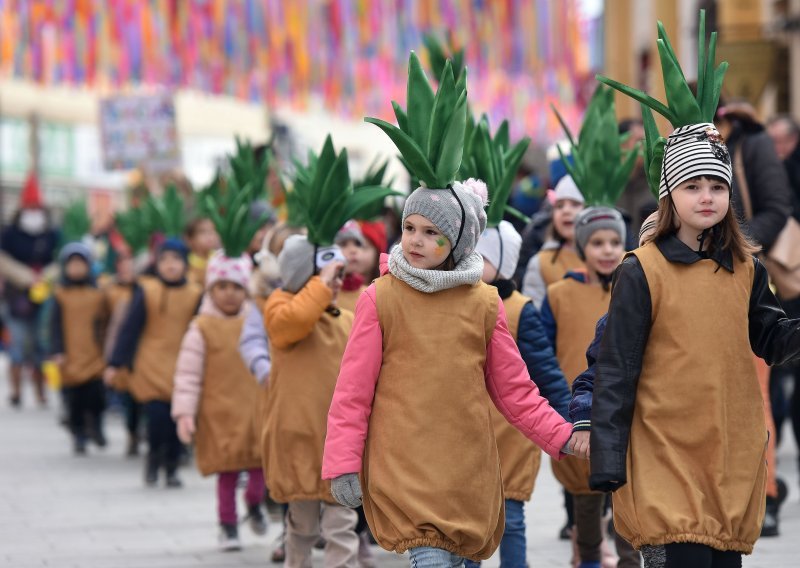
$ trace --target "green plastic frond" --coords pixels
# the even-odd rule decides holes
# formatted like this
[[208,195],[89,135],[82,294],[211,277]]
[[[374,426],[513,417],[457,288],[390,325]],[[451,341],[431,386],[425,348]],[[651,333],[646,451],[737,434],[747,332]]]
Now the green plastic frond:
[[120,235],[130,248],[134,255],[146,249],[148,245],[150,234],[145,216],[144,210],[139,208],[132,208],[126,211],[115,214],[115,226]]
[[91,232],[91,221],[87,209],[86,201],[77,201],[70,205],[66,210],[64,214],[61,239],[63,243],[75,241],[79,241]]
[[464,150],[467,114],[466,68],[462,71],[456,80],[450,60],[445,62],[438,89],[434,92],[416,55],[412,50],[409,59],[406,112],[393,102],[398,126],[376,118],[367,117],[364,121],[374,124],[383,130],[397,147],[404,163],[412,176],[429,188],[444,188],[454,181],[461,165]]
[[[360,178],[353,181],[353,190],[357,193],[363,190],[370,191],[375,187],[392,187],[394,179],[384,180],[388,166],[388,159],[382,162],[377,158],[370,166],[365,174]],[[384,200],[373,201],[371,206],[363,210],[359,219],[369,221],[377,219],[383,215],[384,209]]]
[[156,198],[151,195],[147,199],[145,204],[147,224],[152,232],[160,232],[169,237],[182,237],[186,223],[183,200],[178,193],[177,188],[173,185],[169,185],[161,198]]
[[266,220],[267,212],[258,219],[252,219],[250,215],[250,208],[256,189],[254,185],[248,183],[244,188],[237,191],[228,190],[216,200],[210,195],[205,196],[207,210],[220,238],[225,255],[230,258],[237,258],[246,252],[253,237]]
[[717,108],[724,78],[728,66],[727,62],[723,62],[715,68],[717,33],[712,32],[706,48],[706,25],[705,10],[700,10],[698,32],[698,68],[697,91],[694,95],[687,82],[669,38],[662,23],[658,22],[658,37],[657,44],[665,89],[667,105],[641,91],[600,75],[596,76],[598,80],[631,97],[663,116],[676,128],[687,125],[704,122],[712,122]]
[[489,200],[487,211],[487,226],[495,227],[502,221],[505,213],[509,211],[508,202],[515,177],[521,161],[530,142],[530,138],[524,138],[512,146],[510,145],[507,120],[503,122],[492,138],[487,115],[483,115],[475,127],[469,144],[470,152],[466,159],[467,165],[464,169],[466,176],[483,180],[487,185]]
[[582,126],[577,141],[568,130],[564,121],[555,108],[554,110],[570,141],[572,161],[568,160],[559,149],[562,161],[586,200],[587,205],[613,207],[624,190],[635,164],[639,148],[623,152],[622,143],[624,136],[619,135],[614,102],[614,91],[600,83],[595,91],[586,110]]
[[222,173],[218,168],[212,181],[196,193],[195,199],[193,216],[197,218],[209,218],[211,213],[208,207],[209,203],[219,203],[225,190],[224,186],[225,182],[223,178]]
[[293,190],[287,193],[287,202],[289,209],[290,224],[307,227],[309,241],[320,246],[327,246],[333,244],[336,233],[351,218],[363,218],[363,214],[378,202],[382,204],[385,197],[399,194],[386,187],[367,186],[354,191],[349,175],[346,149],[337,154],[329,134],[319,155],[310,153],[308,163],[304,166],[297,164]]
[[249,142],[243,142],[237,136],[236,141],[236,153],[229,156],[229,161],[231,172],[229,183],[240,189],[249,184],[253,186],[253,190],[250,194],[252,201],[260,199],[268,199],[267,190],[267,181],[273,162],[272,148],[268,145],[264,147],[264,151],[257,155],[256,150]]
[[651,109],[643,104],[641,106],[642,118],[645,134],[645,138],[643,155],[644,161],[644,168],[649,187],[654,196],[658,201],[659,193],[659,186],[666,139],[660,135]]
[[464,50],[460,49],[456,50],[453,46],[451,41],[448,41],[446,47],[444,42],[439,41],[436,37],[430,34],[425,34],[423,37],[423,43],[427,51],[431,67],[434,77],[439,78],[443,75],[446,62],[450,59],[454,75],[457,79],[464,69]]

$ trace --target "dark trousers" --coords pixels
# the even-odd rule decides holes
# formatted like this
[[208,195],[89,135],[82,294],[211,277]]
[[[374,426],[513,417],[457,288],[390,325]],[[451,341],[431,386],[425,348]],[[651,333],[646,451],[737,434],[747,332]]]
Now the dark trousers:
[[123,392],[121,395],[122,404],[125,411],[126,419],[126,429],[131,437],[138,437],[140,421],[141,423],[142,405],[128,392]]
[[158,460],[164,464],[168,470],[176,470],[181,449],[181,443],[177,435],[176,424],[171,416],[171,404],[163,401],[149,401],[144,404],[144,411],[147,421],[147,431],[150,459]]
[[665,544],[664,548],[666,557],[665,568],[742,568],[742,554],[734,551],[720,551],[705,545],[690,543]]
[[62,391],[68,407],[68,418],[70,429],[75,437],[85,439],[87,435],[87,417],[96,433],[102,433],[102,414],[105,408],[105,388],[101,378],[96,378],[77,386],[63,388]]
[[[581,562],[601,562],[601,546],[603,539],[603,517],[607,496],[603,494],[589,494],[585,495],[573,495],[573,499],[578,550]],[[619,568],[639,567],[641,563],[640,555],[631,545],[620,536],[616,534],[615,543],[619,560]]]

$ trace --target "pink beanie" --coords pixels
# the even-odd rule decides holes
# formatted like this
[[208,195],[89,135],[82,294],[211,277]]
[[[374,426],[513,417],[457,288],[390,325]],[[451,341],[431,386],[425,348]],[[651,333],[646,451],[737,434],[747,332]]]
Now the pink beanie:
[[206,289],[210,289],[216,283],[220,281],[228,281],[238,284],[247,289],[253,268],[251,257],[247,254],[234,258],[227,257],[221,249],[213,254],[208,263],[206,273]]

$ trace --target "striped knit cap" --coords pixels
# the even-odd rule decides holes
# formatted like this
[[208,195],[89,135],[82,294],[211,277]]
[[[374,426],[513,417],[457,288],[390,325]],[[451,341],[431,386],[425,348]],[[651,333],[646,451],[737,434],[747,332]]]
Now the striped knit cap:
[[659,187],[659,199],[663,199],[682,182],[700,176],[714,176],[724,179],[730,188],[732,181],[732,171],[730,154],[715,126],[711,123],[698,123],[679,127],[669,136],[665,148]]

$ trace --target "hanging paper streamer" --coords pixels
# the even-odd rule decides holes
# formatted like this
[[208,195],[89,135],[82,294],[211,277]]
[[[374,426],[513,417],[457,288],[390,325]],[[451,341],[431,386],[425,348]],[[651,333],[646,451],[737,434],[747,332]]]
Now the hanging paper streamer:
[[580,97],[592,75],[587,55],[595,32],[591,22],[582,21],[576,0],[195,0],[0,0],[0,77],[28,78],[44,84],[71,84],[110,87],[145,85],[186,88],[301,109],[319,100],[331,111],[354,117],[367,115],[391,118],[391,98],[403,102],[408,50],[422,51],[422,34],[451,34],[454,44],[465,47],[470,76],[470,101],[475,112],[486,112],[495,123],[508,117],[515,135],[527,134],[542,141],[559,137],[559,127],[546,109],[555,101],[568,123],[577,125],[584,103]]

